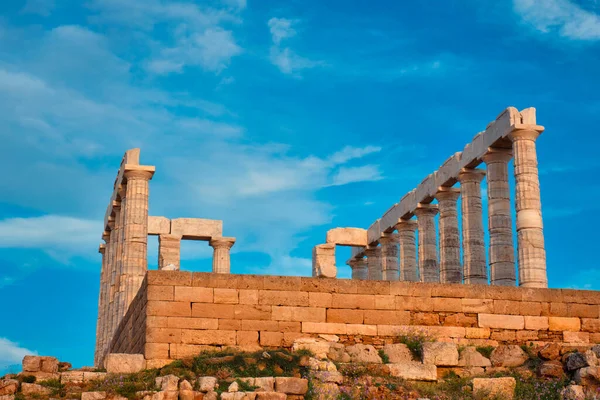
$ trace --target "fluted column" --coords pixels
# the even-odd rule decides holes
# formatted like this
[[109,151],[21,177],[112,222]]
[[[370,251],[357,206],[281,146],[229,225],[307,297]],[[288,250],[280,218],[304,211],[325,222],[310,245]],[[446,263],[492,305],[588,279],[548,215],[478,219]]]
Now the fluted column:
[[539,181],[536,148],[536,139],[543,130],[542,126],[536,126],[525,129],[516,129],[509,135],[513,143],[517,222],[517,239],[519,274],[519,285],[526,287],[547,287],[546,256],[544,243]]
[[111,217],[114,219],[108,221],[108,226],[110,230],[110,237],[109,250],[110,254],[109,265],[109,274],[107,284],[107,308],[108,312],[107,317],[108,328],[107,335],[107,349],[112,339],[115,328],[115,324],[117,312],[115,300],[116,286],[116,268],[115,259],[117,244],[117,235],[115,231],[115,221],[118,217],[120,210],[116,209],[115,212],[115,216]]
[[101,326],[102,330],[101,335],[101,342],[99,358],[99,365],[102,365],[102,360],[105,354],[108,345],[109,335],[109,317],[110,313],[109,306],[109,296],[111,273],[111,266],[112,248],[110,244],[110,231],[104,231],[102,237],[105,242],[105,251],[103,259],[104,275],[101,288],[101,292],[103,296],[102,308],[99,311],[102,317],[102,321]]
[[98,366],[101,353],[103,338],[102,339],[103,327],[103,311],[105,296],[104,292],[105,282],[105,252],[106,248],[105,244],[100,244],[98,251],[102,255],[99,287],[98,306],[97,324],[96,331],[96,341],[94,361],[94,365]]
[[485,171],[478,169],[463,169],[458,178],[461,185],[462,226],[463,246],[463,257],[464,279],[464,284],[488,284],[486,267],[485,244],[483,225],[481,191],[481,182],[485,176]]
[[377,247],[369,247],[365,249],[365,254],[367,258],[368,280],[381,280],[382,275],[381,272],[381,249],[378,245]]
[[439,213],[440,258],[440,281],[443,283],[462,283],[462,270],[460,250],[460,235],[458,225],[457,201],[460,194],[460,190],[452,188],[441,188],[435,196],[438,201]]
[[434,216],[438,213],[438,205],[428,204],[419,204],[414,213],[417,217],[419,242],[418,243],[420,279],[423,282],[440,282],[437,249],[437,240]]
[[417,224],[415,220],[403,220],[394,226],[398,232],[400,256],[400,281],[410,281],[415,282],[419,280],[417,270],[417,252],[415,231],[417,227]]
[[508,178],[508,163],[512,157],[511,149],[490,148],[483,158],[487,168],[488,216],[488,225],[490,241],[489,248],[490,280],[492,285],[515,286],[516,280],[511,212],[510,193]]
[[124,174],[126,182],[125,229],[123,249],[123,273],[125,281],[125,298],[124,309],[127,310],[138,291],[147,270],[147,238],[149,182],[154,172],[154,167],[149,167],[132,165],[126,167]]
[[126,306],[127,277],[123,260],[125,248],[125,230],[127,201],[126,198],[126,184],[122,184],[118,189],[119,199],[120,199],[118,204],[121,210],[119,217],[115,224],[115,232],[117,235],[117,241],[115,259],[117,282],[118,291],[116,292],[118,315],[118,320],[117,325],[127,312],[128,304]]
[[347,263],[352,269],[352,279],[363,280],[368,280],[368,272],[367,261],[364,257],[356,258],[355,257],[348,260]]
[[180,250],[182,235],[166,234],[159,234],[158,270],[180,270]]
[[396,234],[390,234],[380,238],[381,252],[382,276],[382,280],[391,281],[399,281],[398,256],[398,239]]
[[213,256],[213,265],[212,272],[215,273],[230,274],[230,250],[235,242],[235,238],[229,237],[221,237],[219,238],[214,238],[208,243],[213,247],[214,251]]

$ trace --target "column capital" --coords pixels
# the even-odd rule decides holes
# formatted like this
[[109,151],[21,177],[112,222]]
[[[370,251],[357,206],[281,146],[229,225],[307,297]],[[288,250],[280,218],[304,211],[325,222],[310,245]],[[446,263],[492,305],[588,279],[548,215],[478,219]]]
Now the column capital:
[[485,170],[480,169],[462,168],[458,176],[458,179],[460,183],[467,182],[481,182],[484,178],[486,174]]
[[118,186],[117,192],[121,201],[126,198],[127,188],[127,187],[126,183],[124,183]]
[[114,231],[115,224],[115,220],[113,216],[111,219],[110,217],[107,223],[108,228],[112,231],[113,229]]
[[438,214],[439,210],[438,211],[438,206],[435,204],[428,204],[418,203],[418,205],[414,212],[414,213],[417,217],[418,218],[424,216],[434,216]]
[[216,237],[218,238],[213,238],[209,241],[209,245],[215,249],[223,248],[228,249],[230,249],[234,244],[236,240],[236,238],[232,237]]
[[105,254],[106,246],[105,244],[100,244],[99,247],[98,252],[101,254]]
[[352,268],[355,268],[361,264],[363,264],[367,261],[362,257],[358,258],[356,257],[352,257],[346,261],[346,264]]
[[393,244],[397,244],[398,240],[398,235],[396,234],[390,233],[392,234],[387,234],[383,236],[379,239],[379,243],[383,246],[384,245]]
[[168,241],[177,242],[182,240],[182,235],[172,234],[161,234],[157,236],[159,236],[159,240],[162,241]]
[[124,172],[123,176],[128,180],[149,180],[152,178],[155,171],[155,166],[145,166],[125,164],[124,168]]
[[102,240],[104,240],[107,244],[110,239],[110,232],[108,231],[103,231],[102,236]]
[[407,231],[414,232],[417,228],[417,221],[413,219],[404,219],[402,220],[401,220],[394,226],[398,232]]
[[377,251],[380,250],[380,247],[376,246],[370,246],[366,248],[365,247],[364,254],[365,252],[365,256],[370,257],[376,256]]
[[121,208],[121,202],[116,200],[115,199],[112,203],[112,207],[113,211],[119,211]]
[[512,159],[513,155],[512,149],[490,147],[484,155],[483,154],[482,160],[487,164],[497,162],[503,162],[507,163]]
[[461,191],[457,188],[454,188],[440,187],[437,192],[434,196],[438,201],[443,200],[451,200],[456,201],[460,195]]
[[518,124],[513,126],[513,130],[509,133],[508,138],[512,140],[513,142],[521,140],[528,140],[535,141],[544,130],[544,127],[539,125]]

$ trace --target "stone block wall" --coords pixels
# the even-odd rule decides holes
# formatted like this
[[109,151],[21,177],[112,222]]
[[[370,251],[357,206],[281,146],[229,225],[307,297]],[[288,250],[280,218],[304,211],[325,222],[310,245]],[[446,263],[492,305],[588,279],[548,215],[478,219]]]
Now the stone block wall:
[[556,342],[575,344],[600,342],[600,292],[559,289],[524,288],[495,286],[352,280],[315,278],[220,274],[173,271],[148,271],[146,279],[118,331],[111,352],[143,352],[151,367],[161,365],[171,360],[189,357],[211,346],[238,346],[248,349],[263,347],[290,347],[297,338],[316,337],[320,334],[335,334],[344,344],[363,343],[379,346],[397,341],[397,335],[415,330],[424,331],[440,341],[451,341],[459,344],[486,345]]

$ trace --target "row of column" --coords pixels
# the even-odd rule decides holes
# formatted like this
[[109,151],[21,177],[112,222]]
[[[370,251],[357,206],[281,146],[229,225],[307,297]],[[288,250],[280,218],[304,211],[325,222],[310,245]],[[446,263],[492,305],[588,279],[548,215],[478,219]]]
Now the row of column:
[[[537,160],[535,143],[540,131],[522,129],[513,131],[509,136],[513,144],[512,149],[490,148],[482,159],[486,166],[486,171],[472,168],[464,168],[459,174],[460,189],[441,187],[435,196],[439,204],[419,204],[414,212],[416,220],[401,220],[395,227],[398,233],[383,236],[379,242],[380,246],[365,248],[366,259],[353,259],[349,261],[354,279],[393,280],[475,284],[488,284],[488,279],[484,238],[481,182],[486,175],[488,179],[488,211],[490,280],[492,285],[515,286],[516,274],[512,228],[510,193],[508,178],[508,164],[514,153],[515,197],[519,274],[519,285],[526,287],[547,287],[547,280]],[[461,196],[463,256],[461,260],[457,202]],[[439,212],[439,261],[435,217]],[[416,231],[418,231],[418,266],[417,261]]]
[[147,234],[149,181],[153,174],[153,168],[140,167],[124,171],[122,184],[118,189],[118,195],[116,200],[112,205],[113,215],[109,216],[108,225],[108,230],[103,233],[104,244],[100,246],[99,251],[102,255],[102,261],[97,328],[97,342],[95,358],[96,366],[100,364],[107,350],[115,331],[140,287],[147,269]]
[[[159,234],[158,266],[159,270],[180,270],[180,251],[182,235],[168,234]],[[236,239],[232,237],[219,237],[210,239],[209,244],[213,249],[212,273],[230,274],[230,250],[234,244]]]

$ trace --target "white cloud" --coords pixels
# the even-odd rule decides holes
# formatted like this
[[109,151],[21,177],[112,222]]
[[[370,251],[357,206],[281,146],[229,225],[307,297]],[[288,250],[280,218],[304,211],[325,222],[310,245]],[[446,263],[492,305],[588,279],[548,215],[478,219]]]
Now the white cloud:
[[540,32],[547,33],[555,31],[562,37],[575,40],[600,40],[600,15],[592,11],[586,10],[574,2],[567,0],[513,0],[513,6],[516,13],[520,15],[523,20],[531,25]]
[[273,42],[278,45],[279,45],[282,40],[292,37],[296,35],[296,31],[291,26],[296,22],[290,19],[282,18],[277,18],[273,17],[268,22],[268,27],[269,27]]
[[269,27],[273,44],[270,49],[269,59],[273,65],[277,66],[282,73],[291,75],[300,79],[300,71],[318,66],[325,65],[322,61],[313,60],[300,56],[289,47],[284,47],[281,42],[297,35],[297,31],[292,27],[299,21],[283,18],[271,18],[267,24]]
[[376,153],[381,151],[381,147],[373,146],[368,146],[360,148],[350,146],[346,146],[341,150],[333,154],[329,159],[332,163],[337,164],[342,164],[354,159],[361,158],[372,153]]
[[29,355],[37,355],[37,352],[24,348],[19,346],[19,344],[11,341],[3,337],[0,337],[0,370],[4,369],[8,367],[16,365],[20,365],[24,356]]
[[332,178],[331,186],[337,186],[357,182],[382,180],[383,177],[377,165],[363,165],[365,166],[353,167],[343,167],[339,168]]

